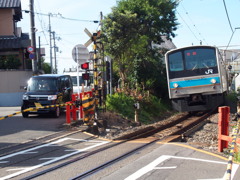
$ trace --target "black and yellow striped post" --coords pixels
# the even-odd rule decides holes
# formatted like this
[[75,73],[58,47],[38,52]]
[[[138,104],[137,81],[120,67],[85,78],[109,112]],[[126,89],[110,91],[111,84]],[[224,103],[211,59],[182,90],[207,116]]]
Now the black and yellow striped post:
[[99,92],[98,75],[98,67],[97,62],[98,64],[97,51],[97,40],[96,42],[98,35],[98,33],[93,33],[92,39],[93,43],[93,48],[94,52],[93,57],[93,64],[94,80],[94,96],[93,94],[95,105],[95,111],[94,116],[96,120],[97,118],[97,108],[99,100]]
[[84,124],[88,125],[92,125],[94,124],[94,120],[95,106],[95,99],[94,97],[90,97],[90,95],[88,94],[84,96],[83,96],[82,100],[83,114],[83,120]]

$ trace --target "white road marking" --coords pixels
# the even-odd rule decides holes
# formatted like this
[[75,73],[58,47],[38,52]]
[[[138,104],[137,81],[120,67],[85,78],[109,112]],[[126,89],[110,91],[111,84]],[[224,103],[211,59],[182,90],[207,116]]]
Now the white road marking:
[[0,161],[0,164],[8,163],[10,161]]
[[47,158],[41,158],[38,160],[52,160],[57,158],[59,157],[51,157]]
[[[19,169],[21,170],[21,171],[5,176],[0,178],[0,180],[4,180],[15,177],[19,175],[33,170],[50,164],[58,161],[69,157],[80,153],[94,148],[109,143],[108,141],[89,141],[99,143],[82,149],[78,149],[74,152],[61,156],[45,162],[44,163],[29,167]],[[27,152],[30,152],[34,150],[46,147],[48,147],[55,144],[66,141],[67,140],[71,140],[83,142],[90,142],[87,140],[78,139],[68,138],[62,138],[64,139],[60,139],[51,143],[46,144],[29,149],[15,153],[6,156],[0,157],[0,160],[6,159],[12,157],[19,155],[21,155]],[[9,170],[13,170],[15,169],[11,169]]]
[[127,180],[134,180],[142,176],[152,170],[159,164],[163,162],[168,159],[169,159],[169,156],[168,156],[162,155],[164,156],[161,156],[152,162],[150,163],[146,166],[140,169],[136,172],[124,179]]
[[16,168],[12,169],[8,169],[7,171],[17,171],[25,169],[26,168]]
[[177,167],[178,166],[175,166],[171,167],[156,167],[152,169],[160,169],[158,170],[165,169],[176,169]]
[[78,150],[73,149],[68,149],[64,151],[69,152],[74,152]]
[[[182,157],[172,156],[165,155],[161,156],[144,167],[140,169],[126,178],[124,179],[127,180],[135,180],[139,178],[145,174],[155,169],[160,169],[158,170],[170,168],[168,167],[155,167],[158,165],[165,161],[165,160],[173,158],[178,159],[190,160],[197,161],[205,162],[210,163],[222,164],[227,165],[227,162],[214,161],[210,160],[201,159],[195,158]],[[234,169],[232,173],[232,180],[234,176],[239,166],[240,165],[234,164],[233,163],[234,168],[232,169]],[[219,178],[222,179],[224,178]],[[172,168],[174,168],[173,166]],[[205,178],[204,180],[206,180]],[[217,180],[216,178],[215,180]]]

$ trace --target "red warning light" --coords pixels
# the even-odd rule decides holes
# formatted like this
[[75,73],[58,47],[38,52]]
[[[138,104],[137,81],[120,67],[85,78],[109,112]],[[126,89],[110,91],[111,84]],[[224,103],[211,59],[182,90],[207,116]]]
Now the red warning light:
[[89,69],[89,63],[84,63],[82,64],[81,65],[81,69]]
[[196,52],[192,52],[192,55],[196,55],[197,53]]
[[190,56],[192,54],[188,53],[187,52],[187,56]]

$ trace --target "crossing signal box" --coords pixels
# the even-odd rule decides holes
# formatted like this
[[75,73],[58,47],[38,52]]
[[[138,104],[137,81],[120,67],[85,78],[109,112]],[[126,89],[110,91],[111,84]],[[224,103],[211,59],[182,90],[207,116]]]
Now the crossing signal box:
[[83,69],[88,70],[89,68],[89,63],[84,63],[82,64],[81,65],[81,69]]
[[108,82],[110,80],[111,72],[111,65],[109,61],[106,61],[106,78]]
[[89,73],[83,73],[82,76],[83,80],[89,80],[90,78],[90,77]]

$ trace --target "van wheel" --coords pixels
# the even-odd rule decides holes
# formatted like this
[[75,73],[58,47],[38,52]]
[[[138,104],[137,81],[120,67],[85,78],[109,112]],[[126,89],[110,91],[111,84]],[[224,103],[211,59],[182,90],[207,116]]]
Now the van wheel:
[[57,118],[60,116],[60,107],[56,107],[56,110],[54,112],[54,117]]
[[[29,112],[22,112],[22,117],[24,118],[28,118],[29,114]],[[28,107],[25,106],[21,108],[21,112],[22,111],[28,108]]]
[[29,113],[27,112],[23,112],[22,114],[23,118],[28,118]]

